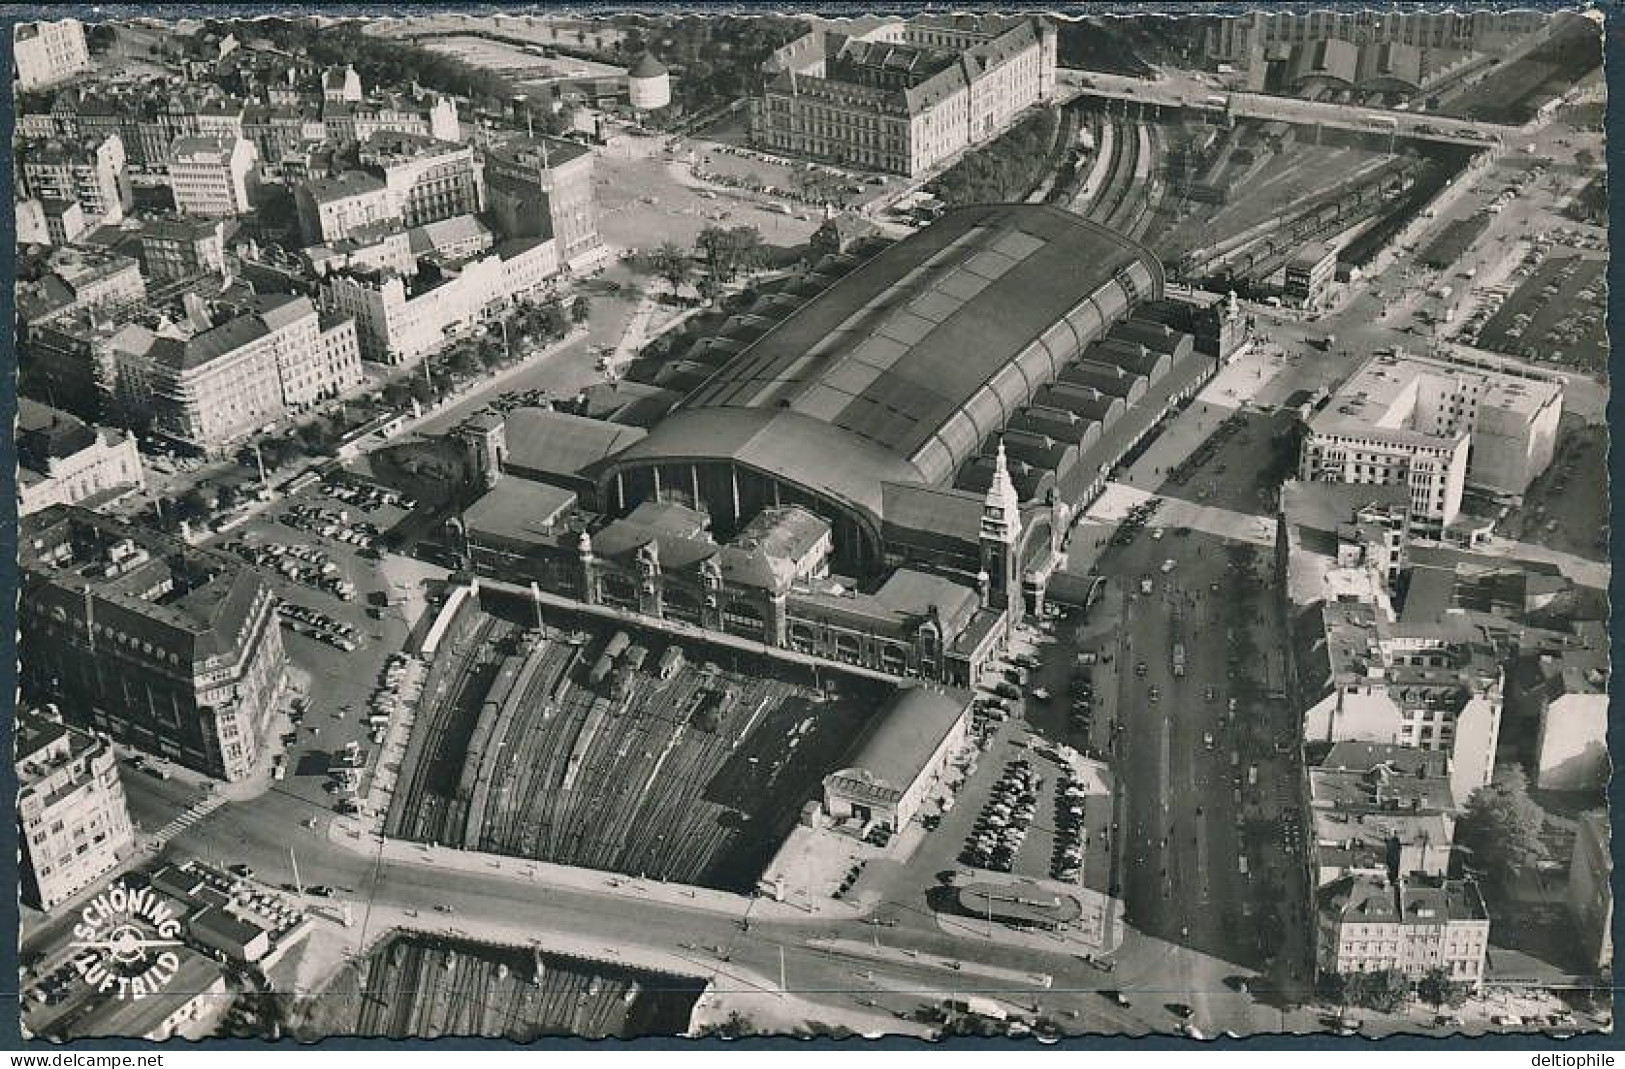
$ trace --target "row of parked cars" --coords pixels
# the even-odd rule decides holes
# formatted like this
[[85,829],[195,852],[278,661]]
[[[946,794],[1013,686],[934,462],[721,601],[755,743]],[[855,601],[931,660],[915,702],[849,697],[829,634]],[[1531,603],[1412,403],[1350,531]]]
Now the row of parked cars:
[[1080,664],[1074,668],[1069,684],[1069,695],[1071,704],[1070,723],[1073,731],[1087,738],[1092,728],[1093,700],[1094,696],[1092,667]]
[[1024,758],[1009,764],[994,787],[988,803],[979,816],[960,856],[961,861],[973,867],[1009,873],[1036,814],[1038,793],[1042,786],[1042,778]]
[[360,633],[353,626],[327,616],[318,611],[296,603],[284,602],[278,606],[278,612],[285,627],[346,652],[357,649],[361,641]]
[[1152,517],[1162,504],[1162,498],[1153,496],[1132,507],[1120,523],[1113,540],[1116,545],[1127,545],[1132,543],[1136,534]]
[[346,479],[327,483],[323,489],[328,495],[367,512],[371,512],[385,506],[397,507],[409,511],[417,507],[415,499],[389,488]]
[[355,585],[343,576],[338,564],[321,551],[309,546],[277,543],[251,544],[240,540],[225,544],[225,549],[254,565],[275,572],[292,581],[330,593],[346,601],[352,600],[358,595]]
[[1081,783],[1068,774],[1058,781],[1056,799],[1056,830],[1051,875],[1058,880],[1076,882],[1081,879],[1087,836],[1085,821],[1085,809],[1087,794]]

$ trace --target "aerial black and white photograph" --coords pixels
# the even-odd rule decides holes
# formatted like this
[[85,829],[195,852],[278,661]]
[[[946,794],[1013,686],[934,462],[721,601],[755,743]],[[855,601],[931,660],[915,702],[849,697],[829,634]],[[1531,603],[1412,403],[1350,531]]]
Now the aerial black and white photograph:
[[312,1044],[323,1040],[994,1037],[1024,1046],[1154,1036],[1191,1051],[1257,1036],[1595,1039],[1612,1033],[1606,107],[1603,13],[1577,9],[1241,9],[1225,15],[907,14],[458,12],[342,17],[241,5],[209,18],[129,6],[13,25],[18,687],[14,726],[20,1037],[30,1049],[94,1039]]

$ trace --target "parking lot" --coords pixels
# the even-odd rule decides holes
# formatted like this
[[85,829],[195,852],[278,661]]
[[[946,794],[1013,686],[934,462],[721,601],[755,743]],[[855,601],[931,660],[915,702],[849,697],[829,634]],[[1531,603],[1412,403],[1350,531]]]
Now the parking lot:
[[1607,360],[1605,260],[1538,246],[1514,273],[1515,290],[1488,305],[1494,310],[1477,331],[1477,344],[1494,351],[1593,372],[1603,370]]

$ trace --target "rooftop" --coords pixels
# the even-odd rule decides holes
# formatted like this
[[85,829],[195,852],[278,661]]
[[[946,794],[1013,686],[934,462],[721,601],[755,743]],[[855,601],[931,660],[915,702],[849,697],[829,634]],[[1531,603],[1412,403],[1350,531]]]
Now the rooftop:
[[838,777],[851,777],[901,794],[913,784],[944,739],[968,714],[969,696],[962,692],[915,686],[897,691],[889,706],[871,718],[866,734],[850,767],[834,774]]
[[980,445],[987,430],[1009,418],[1034,386],[1014,359],[1132,267],[1160,281],[1160,265],[1142,249],[1094,223],[1048,206],[994,205],[959,209],[878,254],[772,328],[715,372],[620,462],[661,458],[732,459],[880,517],[883,482],[947,485]]
[[554,531],[559,516],[575,505],[576,497],[574,492],[545,484],[504,476],[494,487],[466,509],[463,518],[468,531],[519,541],[533,541]]
[[82,616],[92,595],[98,604],[97,622],[128,637],[155,639],[178,657],[182,651],[196,661],[236,649],[240,629],[248,621],[252,606],[266,588],[257,574],[235,557],[74,506],[55,505],[21,519],[20,540],[25,596],[43,610],[55,606],[76,617]]

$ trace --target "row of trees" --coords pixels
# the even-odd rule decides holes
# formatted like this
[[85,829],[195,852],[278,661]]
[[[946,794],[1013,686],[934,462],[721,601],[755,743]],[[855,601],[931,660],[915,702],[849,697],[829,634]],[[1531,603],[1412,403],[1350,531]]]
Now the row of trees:
[[1060,115],[1054,107],[1046,107],[1018,124],[990,144],[972,151],[926,188],[951,206],[969,204],[1020,201],[1037,185],[1052,160]]
[[1432,968],[1414,983],[1398,969],[1325,975],[1320,980],[1321,995],[1330,1001],[1386,1013],[1399,1012],[1414,996],[1435,1007],[1459,1007],[1471,996],[1471,984],[1453,980],[1443,968]]

